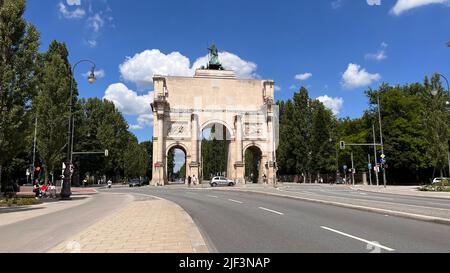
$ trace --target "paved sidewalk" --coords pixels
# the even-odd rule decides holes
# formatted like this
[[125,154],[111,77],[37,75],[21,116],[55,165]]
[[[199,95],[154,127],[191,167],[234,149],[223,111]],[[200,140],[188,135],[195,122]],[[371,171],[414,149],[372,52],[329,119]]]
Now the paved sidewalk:
[[350,187],[355,190],[373,192],[391,194],[395,194],[411,196],[428,197],[441,198],[445,198],[450,199],[450,192],[423,192],[418,190],[419,186],[387,186],[385,189],[384,186],[373,186],[358,185]]
[[81,205],[89,201],[92,196],[84,195],[77,195],[72,197],[72,201],[63,201],[47,202],[37,205],[16,207],[12,208],[0,208],[0,227],[22,221],[52,213],[74,207]]
[[84,231],[60,244],[56,247],[50,250],[51,253],[205,253],[209,252],[206,243],[192,219],[181,207],[169,201],[156,199],[149,200],[148,198],[141,200],[136,200],[126,207],[114,214],[98,222]]

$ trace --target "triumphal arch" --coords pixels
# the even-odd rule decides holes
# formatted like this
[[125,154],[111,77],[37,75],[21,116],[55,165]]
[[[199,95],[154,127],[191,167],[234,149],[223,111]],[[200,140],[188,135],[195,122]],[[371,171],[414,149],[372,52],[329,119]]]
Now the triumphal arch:
[[168,185],[168,178],[167,161],[169,153],[173,148],[179,148],[185,152],[185,176],[196,177],[200,183],[205,176],[203,168],[205,163],[202,157],[202,146],[203,133],[206,128],[214,128],[214,134],[228,143],[227,156],[226,177],[242,184],[246,182],[245,175],[246,150],[256,151],[258,163],[258,171],[255,183],[274,183],[276,179],[276,142],[278,129],[277,108],[274,102],[274,80],[238,79],[234,72],[223,67],[220,63],[216,47],[212,46],[210,50],[209,64],[195,71],[194,77],[182,77],[157,75],[153,76],[154,86],[154,100],[151,106],[154,114],[153,147],[153,176],[151,184],[157,186]]

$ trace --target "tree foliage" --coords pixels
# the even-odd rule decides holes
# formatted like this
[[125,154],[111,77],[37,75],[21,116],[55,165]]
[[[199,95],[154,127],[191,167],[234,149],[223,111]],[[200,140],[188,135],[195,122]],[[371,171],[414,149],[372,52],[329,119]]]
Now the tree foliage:
[[23,152],[26,148],[30,125],[31,118],[30,113],[31,101],[35,92],[35,79],[34,75],[35,69],[34,65],[39,45],[39,34],[35,27],[27,22],[22,18],[25,10],[25,0],[3,0],[0,9],[0,181],[2,181],[2,170],[4,166],[13,160],[19,153]]

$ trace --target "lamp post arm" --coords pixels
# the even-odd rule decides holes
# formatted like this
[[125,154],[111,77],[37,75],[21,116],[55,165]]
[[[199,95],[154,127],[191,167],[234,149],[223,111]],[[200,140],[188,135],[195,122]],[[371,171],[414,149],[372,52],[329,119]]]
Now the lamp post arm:
[[447,77],[446,77],[443,75],[438,73],[436,74],[443,78],[446,82],[447,86],[447,91],[450,95],[450,85],[448,80]]

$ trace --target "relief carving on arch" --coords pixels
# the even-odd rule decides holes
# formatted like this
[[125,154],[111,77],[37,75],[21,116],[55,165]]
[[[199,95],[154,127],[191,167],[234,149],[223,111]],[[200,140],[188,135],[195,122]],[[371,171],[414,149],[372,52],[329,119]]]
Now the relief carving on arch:
[[167,136],[170,137],[186,137],[190,135],[188,122],[183,122],[177,121],[175,122],[171,122],[168,126]]
[[260,123],[247,123],[246,122],[244,131],[245,137],[251,137],[249,138],[256,137],[260,137],[263,135],[263,131],[262,124]]

